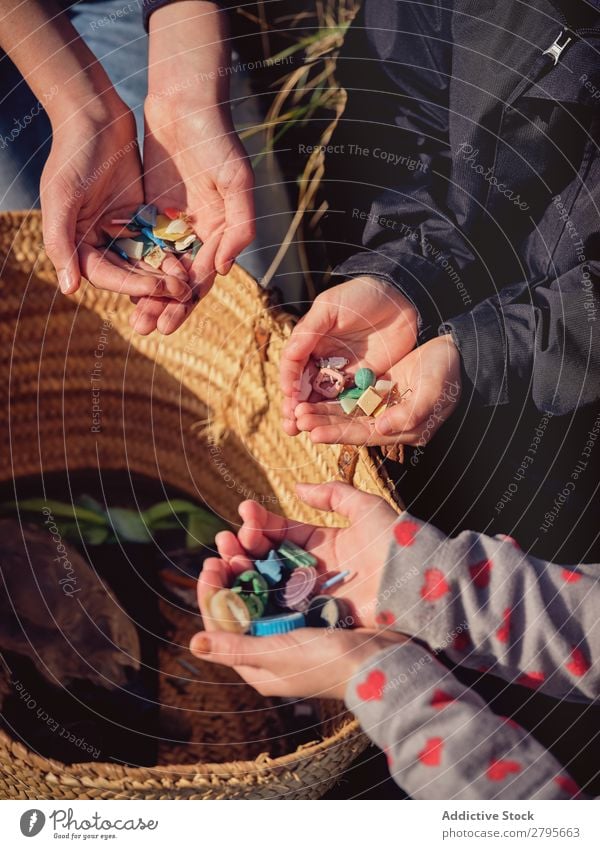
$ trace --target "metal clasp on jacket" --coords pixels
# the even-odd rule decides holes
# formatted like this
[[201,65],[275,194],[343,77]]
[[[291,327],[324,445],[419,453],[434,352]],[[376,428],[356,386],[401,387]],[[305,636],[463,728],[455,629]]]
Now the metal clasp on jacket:
[[544,51],[542,55],[547,55],[553,58],[555,67],[556,66],[563,52],[573,40],[572,34],[571,36],[568,30],[562,30],[550,47]]

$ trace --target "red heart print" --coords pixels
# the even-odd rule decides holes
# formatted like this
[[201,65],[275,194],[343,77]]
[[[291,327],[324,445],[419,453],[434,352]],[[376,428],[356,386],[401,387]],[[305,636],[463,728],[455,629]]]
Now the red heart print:
[[456,701],[456,698],[450,694],[440,689],[434,691],[430,704],[435,709],[441,709]]
[[498,536],[501,540],[510,544],[519,551],[521,551],[521,548],[518,542],[512,537],[508,535],[500,534]]
[[523,673],[517,678],[516,683],[529,688],[536,689],[544,682],[545,676],[543,672],[533,671],[531,672]]
[[376,625],[387,626],[391,626],[395,622],[395,618],[394,614],[390,611],[381,611],[376,615],[375,619]]
[[572,798],[576,798],[581,792],[580,788],[576,782],[569,776],[565,775],[559,775],[554,777],[554,782]]
[[409,546],[413,544],[415,540],[415,537],[420,527],[418,523],[408,520],[397,522],[394,528],[394,534],[397,544],[401,546]]
[[424,583],[421,589],[421,597],[427,601],[436,601],[450,591],[450,587],[442,571],[436,568],[426,569],[424,576]]
[[491,561],[487,560],[483,560],[469,567],[472,580],[476,587],[481,588],[485,588],[489,585],[490,577],[490,573],[492,565]]
[[427,740],[423,749],[419,752],[418,757],[422,764],[429,766],[440,766],[443,747],[443,739],[440,737],[432,737]]
[[508,777],[511,774],[515,774],[520,772],[522,768],[520,764],[514,760],[504,759],[493,759],[490,764],[487,770],[487,776],[490,781],[501,781]]
[[498,628],[496,632],[496,636],[499,641],[503,643],[508,643],[510,634],[510,628],[511,608],[506,608],[503,613],[503,624]]
[[575,583],[579,581],[583,577],[582,574],[576,571],[564,568],[561,573],[563,580],[567,583]]
[[512,728],[519,730],[523,730],[521,726],[513,719],[509,717],[504,716],[506,717],[501,717],[502,721],[507,725]]
[[470,638],[467,630],[463,630],[455,635],[452,646],[453,646],[453,649],[460,652],[468,650],[470,647]]
[[574,647],[571,652],[570,661],[565,664],[566,668],[574,675],[578,677],[584,676],[590,670],[590,663],[581,649],[577,647]]
[[372,670],[364,681],[357,685],[357,695],[364,701],[378,701],[382,699],[383,695],[383,689],[386,682],[386,675],[380,670]]
[[388,767],[389,768],[391,769],[393,764],[393,760],[392,755],[389,749],[390,748],[385,747],[383,751],[385,755]]

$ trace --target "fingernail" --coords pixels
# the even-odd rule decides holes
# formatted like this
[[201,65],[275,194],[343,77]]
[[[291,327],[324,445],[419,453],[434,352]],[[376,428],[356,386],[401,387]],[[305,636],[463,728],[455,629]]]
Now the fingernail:
[[193,654],[206,654],[210,653],[210,640],[206,636],[202,635],[197,635],[192,638],[190,645],[190,649]]
[[66,269],[62,269],[57,272],[58,276],[58,280],[60,289],[63,294],[68,294],[72,289],[74,285],[74,281],[73,276],[70,270]]
[[219,275],[223,276],[227,275],[231,269],[234,263],[234,260],[230,260],[220,264],[218,269]]

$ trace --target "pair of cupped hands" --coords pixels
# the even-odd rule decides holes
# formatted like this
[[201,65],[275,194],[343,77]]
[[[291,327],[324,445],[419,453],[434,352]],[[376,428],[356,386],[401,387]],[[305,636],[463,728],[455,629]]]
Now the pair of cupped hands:
[[[245,153],[232,124],[228,107],[189,105],[184,97],[149,96],[145,104],[145,133],[142,159],[137,141],[134,115],[112,90],[73,113],[52,116],[53,144],[40,181],[44,247],[56,270],[61,291],[68,295],[78,290],[82,276],[98,288],[129,296],[137,303],[131,317],[131,326],[143,336],[156,330],[167,335],[178,329],[198,302],[209,290],[217,273],[226,274],[237,256],[254,238],[253,175]],[[145,202],[153,202],[161,209],[173,207],[186,213],[203,244],[194,260],[167,255],[159,272],[143,262],[126,262],[107,248],[107,239],[129,235],[125,226],[110,224],[115,219],[130,219],[137,208]]]

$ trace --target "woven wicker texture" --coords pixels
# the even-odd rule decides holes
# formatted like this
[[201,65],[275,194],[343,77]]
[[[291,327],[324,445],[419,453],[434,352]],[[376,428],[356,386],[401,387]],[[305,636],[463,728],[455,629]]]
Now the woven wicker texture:
[[[303,435],[292,440],[281,431],[277,361],[293,323],[239,266],[223,277],[181,330],[170,337],[139,337],[127,325],[132,308],[126,299],[84,284],[76,297],[68,299],[57,293],[55,274],[43,251],[40,215],[36,213],[0,213],[0,335],[3,364],[0,415],[0,481],[61,470],[114,469],[143,473],[202,501],[227,521],[236,522],[239,501],[256,496],[271,509],[304,521],[335,524],[337,518],[317,513],[294,498],[295,481],[322,481],[343,475],[364,490],[382,495],[395,506],[394,495],[379,472],[378,458],[366,451],[314,445]],[[313,798],[321,796],[366,745],[354,719],[339,704],[323,702],[314,741],[290,752],[292,737],[282,725],[284,713],[224,670],[194,660],[199,679],[174,687],[173,676],[182,677],[181,658],[191,659],[185,647],[194,628],[189,617],[165,610],[172,627],[171,644],[160,652],[161,681],[159,697],[166,709],[189,715],[195,744],[182,763],[175,748],[163,743],[156,768],[133,768],[94,762],[69,766],[42,758],[0,732],[0,798],[107,799],[203,798]],[[101,409],[94,419],[93,403]]]

